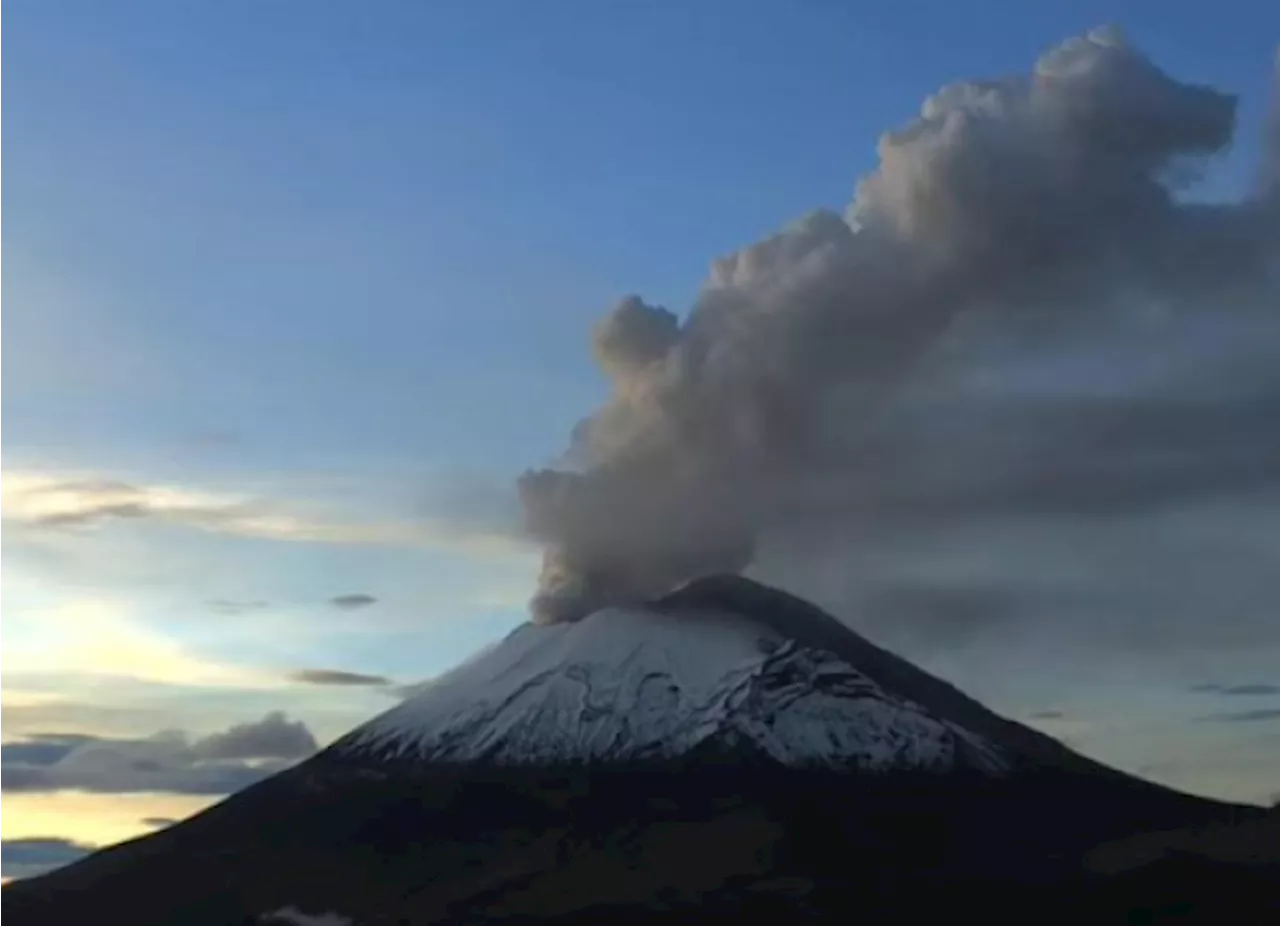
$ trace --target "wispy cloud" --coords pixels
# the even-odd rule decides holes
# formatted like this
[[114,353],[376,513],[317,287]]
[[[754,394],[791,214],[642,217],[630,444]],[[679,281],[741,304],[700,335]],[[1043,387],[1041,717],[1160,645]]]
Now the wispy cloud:
[[256,599],[246,600],[224,599],[214,599],[208,602],[208,606],[214,613],[222,615],[240,615],[263,610],[269,607],[269,603],[265,601]]
[[410,524],[344,522],[304,516],[270,500],[168,485],[141,485],[101,478],[63,478],[39,473],[11,472],[4,475],[3,504],[6,518],[44,528],[90,528],[121,520],[153,520],[210,532],[281,541],[350,544],[412,544],[417,534]]
[[204,532],[283,542],[362,546],[425,547],[489,555],[525,552],[529,548],[514,525],[494,525],[487,516],[470,519],[456,511],[445,517],[384,518],[339,511],[317,499],[278,498],[192,486],[131,481],[98,474],[25,469],[7,469],[0,490],[6,522],[44,531],[87,531],[126,521],[162,523]]
[[364,593],[350,593],[334,596],[328,602],[335,607],[344,610],[355,610],[375,604],[378,600],[375,596]]
[[1227,696],[1269,696],[1280,695],[1280,685],[1268,683],[1247,683],[1235,684],[1205,683],[1192,686],[1191,691],[1198,693],[1210,693]]
[[1240,711],[1218,713],[1206,716],[1202,720],[1211,722],[1234,723],[1262,722],[1276,720],[1280,720],[1280,708],[1260,708]]
[[335,669],[313,668],[295,671],[288,676],[291,681],[312,685],[345,686],[386,686],[392,684],[392,680],[384,676],[368,674]]

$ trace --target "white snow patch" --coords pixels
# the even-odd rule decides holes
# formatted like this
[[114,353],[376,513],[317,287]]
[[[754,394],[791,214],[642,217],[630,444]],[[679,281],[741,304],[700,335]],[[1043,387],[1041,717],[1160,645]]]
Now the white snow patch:
[[913,703],[893,695],[831,653],[800,648],[768,628],[732,614],[679,615],[611,607],[575,623],[526,627],[439,677],[413,697],[360,728],[340,748],[386,756],[462,762],[483,759],[506,763],[677,756],[710,737],[744,737],[783,763],[801,765],[853,764],[874,769],[976,767],[997,771],[1007,764],[996,747]]

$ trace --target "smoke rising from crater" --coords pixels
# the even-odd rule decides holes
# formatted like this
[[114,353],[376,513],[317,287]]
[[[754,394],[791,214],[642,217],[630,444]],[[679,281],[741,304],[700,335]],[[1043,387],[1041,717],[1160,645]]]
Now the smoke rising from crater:
[[756,244],[716,261],[685,320],[634,295],[623,299],[594,331],[594,355],[613,385],[608,401],[574,429],[563,467],[527,472],[518,483],[529,530],[544,546],[544,565],[531,610],[540,621],[574,619],[602,605],[656,595],[696,575],[746,569],[763,541],[813,530],[828,536],[854,535],[874,524],[873,473],[884,466],[875,436],[899,397],[966,315],[1028,319],[1126,311],[1137,302],[1175,311],[1249,312],[1277,297],[1276,214],[1264,201],[1208,206],[1180,202],[1175,181],[1201,160],[1227,147],[1234,131],[1235,99],[1213,89],[1181,83],[1164,74],[1110,28],[1066,41],[1041,57],[1029,76],[951,85],[925,101],[918,119],[880,138],[878,168],[862,179],[845,214],[817,211]]

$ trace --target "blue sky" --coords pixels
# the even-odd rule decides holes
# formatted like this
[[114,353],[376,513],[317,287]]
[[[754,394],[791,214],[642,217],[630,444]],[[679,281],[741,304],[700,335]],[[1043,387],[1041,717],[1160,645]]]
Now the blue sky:
[[[1214,167],[1207,195],[1234,196],[1250,177],[1280,16],[1268,3],[989,4],[981,16],[955,3],[734,3],[117,3],[17,0],[6,5],[10,196],[5,219],[5,490],[5,738],[52,731],[139,738],[172,727],[199,736],[284,709],[326,739],[393,702],[380,688],[290,684],[289,671],[320,666],[413,681],[438,671],[521,620],[537,554],[505,538],[512,477],[559,454],[570,428],[605,392],[588,352],[589,325],[616,297],[633,291],[682,311],[713,259],[816,207],[843,207],[857,177],[873,167],[878,133],[911,118],[926,95],[952,80],[1024,72],[1045,47],[1102,22],[1115,21],[1169,73],[1240,93],[1240,148]],[[1176,675],[1106,670],[1086,689],[1030,663],[987,691],[1011,712],[1078,705],[1057,732],[1127,767],[1158,767],[1201,731],[1183,720],[1205,710]],[[129,834],[120,807],[138,796],[100,795],[93,812],[114,823],[50,833],[68,796],[26,794],[23,823],[5,834],[103,841]],[[1189,788],[1258,798],[1276,746],[1233,779],[1220,768],[1165,775]],[[162,518],[94,516],[56,531],[35,522],[105,500],[163,508]],[[368,606],[344,610],[330,599],[355,592],[376,597]],[[984,672],[946,655],[937,658],[960,677]],[[1237,652],[1226,670],[1246,676],[1256,664]],[[1214,662],[1178,667],[1205,682]]]

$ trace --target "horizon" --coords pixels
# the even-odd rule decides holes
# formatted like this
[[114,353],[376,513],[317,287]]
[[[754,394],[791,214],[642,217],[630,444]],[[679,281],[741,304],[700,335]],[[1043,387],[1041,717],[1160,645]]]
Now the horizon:
[[[686,321],[705,293],[711,264],[824,208],[845,214],[857,180],[876,170],[881,133],[908,125],[929,95],[955,82],[1026,74],[1044,52],[1112,20],[1101,3],[1051,13],[1004,1],[995,30],[942,3],[855,13],[827,4],[612,11],[571,3],[359,6],[63,2],[9,4],[10,198],[6,220],[10,349],[5,352],[3,734],[5,878],[27,875],[184,818],[269,773],[299,761],[528,619],[544,546],[527,535],[516,484],[524,471],[561,462],[574,427],[610,398],[610,374],[592,363],[592,326],[632,292]],[[1261,804],[1280,795],[1280,557],[1270,540],[1280,528],[1268,414],[1280,406],[1274,373],[1275,322],[1218,315],[1166,318],[1158,306],[1134,305],[1131,318],[983,328],[902,389],[922,396],[871,502],[857,537],[846,522],[764,532],[747,575],[788,589],[993,708],[1111,766],[1190,793]],[[1231,2],[1207,18],[1189,4],[1145,4],[1118,22],[1129,42],[1172,78],[1237,95],[1234,141],[1204,162],[1179,199],[1225,209],[1251,201],[1262,173],[1280,13]],[[1129,418],[1065,443],[1089,458],[1064,474],[1143,498],[1126,507],[1081,491],[1081,510],[1026,509],[990,493],[946,521],[913,521],[920,499],[950,501],[955,473],[1020,477],[1065,455],[1037,429],[1053,402],[1140,413],[1142,426],[1186,426],[1185,447],[1221,444],[1185,485],[1163,465],[1185,446],[1138,447],[1150,479],[1119,481],[1107,455]],[[929,415],[939,395],[976,416]]]

